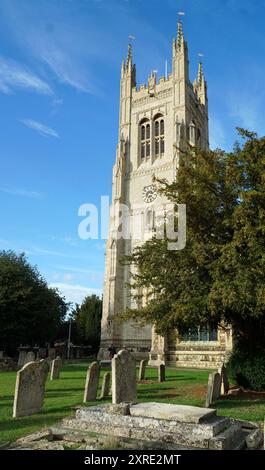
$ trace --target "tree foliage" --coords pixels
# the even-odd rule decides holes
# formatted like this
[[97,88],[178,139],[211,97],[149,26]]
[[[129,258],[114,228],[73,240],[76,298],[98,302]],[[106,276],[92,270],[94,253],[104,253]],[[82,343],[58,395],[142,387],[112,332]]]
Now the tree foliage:
[[68,306],[63,298],[59,294],[57,290],[49,287],[36,268],[30,265],[25,255],[23,254],[18,255],[11,251],[0,251],[0,343],[2,347],[14,351],[21,343],[31,345],[38,344],[40,345],[55,339],[59,328],[62,324],[66,314]]
[[98,347],[100,342],[101,325],[102,309],[102,300],[97,295],[93,294],[85,298],[80,307],[78,304],[73,312],[73,317],[76,327],[78,339],[80,341],[84,344],[90,345],[94,347]]
[[239,129],[240,136],[245,140],[241,145],[236,144],[233,152],[228,153],[218,149],[214,151],[190,151],[181,155],[176,181],[170,184],[162,180],[156,180],[162,195],[175,204],[186,204],[187,216],[187,241],[185,249],[178,251],[168,251],[167,240],[158,240],[154,237],[127,256],[125,262],[133,266],[131,277],[131,285],[139,307],[122,312],[121,319],[132,318],[141,323],[154,323],[158,333],[165,334],[169,329],[176,328],[182,330],[196,325],[228,323],[234,327],[234,331],[248,342],[249,347],[255,348],[257,344],[264,344],[265,336],[265,202],[265,138],[258,139],[256,134]]

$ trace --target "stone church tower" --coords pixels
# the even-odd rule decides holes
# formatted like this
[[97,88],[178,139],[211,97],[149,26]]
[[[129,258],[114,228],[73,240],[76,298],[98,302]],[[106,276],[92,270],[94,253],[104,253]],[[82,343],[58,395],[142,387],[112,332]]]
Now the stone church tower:
[[181,150],[186,143],[203,148],[209,148],[208,133],[208,110],[207,87],[201,63],[199,63],[197,77],[192,85],[189,78],[188,46],[184,38],[182,23],[178,22],[177,37],[173,39],[172,62],[172,73],[157,80],[155,72],[150,73],[147,85],[136,86],[136,67],[133,63],[132,46],[128,45],[128,55],[121,67],[119,135],[115,164],[113,168],[112,189],[112,208],[110,217],[109,238],[107,242],[101,341],[99,358],[108,357],[107,350],[112,343],[117,349],[128,348],[134,351],[139,358],[147,355],[151,349],[150,361],[165,360],[167,340],[156,337],[150,326],[140,328],[129,322],[122,324],[116,321],[115,315],[126,308],[134,305],[128,285],[129,279],[129,269],[120,263],[121,258],[142,242],[132,236],[122,238],[117,235],[119,230],[117,219],[125,204],[129,209],[128,220],[133,216],[137,218],[141,233],[141,240],[149,239],[153,221],[153,207],[164,202],[157,193],[151,179],[154,175],[171,181],[175,178]]

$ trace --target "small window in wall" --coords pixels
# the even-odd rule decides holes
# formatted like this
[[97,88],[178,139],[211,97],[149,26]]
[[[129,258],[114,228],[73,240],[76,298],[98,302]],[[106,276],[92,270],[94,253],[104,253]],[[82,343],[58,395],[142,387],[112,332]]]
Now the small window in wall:
[[187,331],[183,332],[181,332],[181,340],[184,341],[217,341],[218,336],[217,335],[217,328],[207,325],[206,326],[202,326],[191,328]]
[[182,137],[182,124],[179,122],[177,122],[176,125],[176,137],[177,141],[181,139]]
[[145,211],[144,216],[145,223],[144,221],[144,223],[145,231],[149,231],[153,230],[154,222],[154,213],[152,209],[150,208],[149,208]]

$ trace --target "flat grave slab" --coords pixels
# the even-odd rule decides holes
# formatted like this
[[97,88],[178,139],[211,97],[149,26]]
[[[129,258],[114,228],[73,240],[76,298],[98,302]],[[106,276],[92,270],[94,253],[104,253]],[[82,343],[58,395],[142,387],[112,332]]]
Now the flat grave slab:
[[193,423],[197,424],[202,422],[216,415],[216,410],[214,409],[196,407],[192,406],[168,404],[164,403],[149,402],[147,403],[143,403],[132,405],[131,404],[130,411],[131,416],[140,417],[146,417],[150,418],[167,420],[172,421],[176,421],[186,423]]

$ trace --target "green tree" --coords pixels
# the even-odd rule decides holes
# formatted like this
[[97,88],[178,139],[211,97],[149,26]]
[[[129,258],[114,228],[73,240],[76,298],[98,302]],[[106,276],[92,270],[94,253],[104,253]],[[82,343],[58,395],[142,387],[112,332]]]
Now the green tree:
[[81,305],[77,305],[73,313],[73,318],[76,325],[77,333],[80,341],[85,344],[88,344],[94,347],[98,347],[100,342],[101,325],[102,309],[102,300],[96,295],[94,294],[86,297]]
[[[165,334],[169,329],[177,328],[181,331],[196,325],[230,323],[235,331],[252,348],[258,344],[264,347],[265,333],[265,252],[264,248],[265,214],[265,138],[258,139],[256,135],[239,129],[240,134],[246,141],[241,145],[237,144],[231,154],[221,150],[211,151],[189,151],[181,156],[176,182],[170,184],[162,180],[157,180],[160,192],[175,204],[186,204],[187,212],[187,243],[185,249],[178,251],[169,251],[167,240],[158,240],[154,238],[134,250],[124,261],[136,268],[131,276],[131,282],[139,307],[122,313],[121,319],[132,318],[141,323],[154,323],[158,333]],[[147,302],[141,302],[143,296],[147,293]]]
[[0,251],[0,343],[2,347],[13,352],[21,343],[30,345],[39,344],[54,340],[67,312],[68,307],[64,299],[61,297],[56,289],[49,288],[46,282],[35,267],[31,266],[23,253],[18,255],[11,251]]

